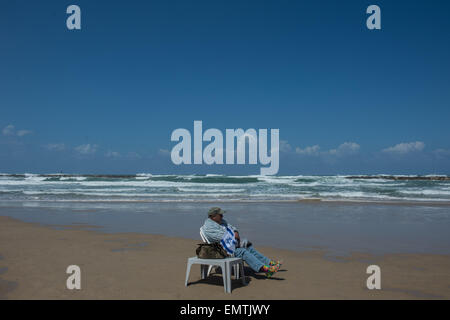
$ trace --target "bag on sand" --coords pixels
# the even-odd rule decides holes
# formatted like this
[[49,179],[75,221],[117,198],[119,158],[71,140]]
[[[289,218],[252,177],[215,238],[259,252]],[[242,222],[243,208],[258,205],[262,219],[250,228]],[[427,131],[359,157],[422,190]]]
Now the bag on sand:
[[196,250],[197,257],[203,259],[222,259],[228,257],[227,253],[222,247],[219,243],[211,243],[213,244],[201,243],[203,244],[198,244],[198,246]]

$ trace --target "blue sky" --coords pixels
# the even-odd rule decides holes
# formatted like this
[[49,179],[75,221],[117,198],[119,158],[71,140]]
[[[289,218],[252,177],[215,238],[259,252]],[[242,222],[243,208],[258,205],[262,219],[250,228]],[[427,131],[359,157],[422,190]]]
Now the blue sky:
[[[445,1],[106,1],[10,1],[0,3],[0,172],[148,173],[205,173],[254,174],[259,172],[260,165],[232,166],[174,166],[168,153],[175,144],[170,141],[171,132],[178,128],[193,129],[193,120],[202,120],[204,128],[244,128],[279,128],[282,142],[279,174],[351,174],[356,173],[433,174],[450,174],[450,40],[450,4]],[[71,31],[66,28],[66,7],[72,4],[81,6],[82,30]],[[371,3],[381,7],[382,30],[366,29],[366,9]]]

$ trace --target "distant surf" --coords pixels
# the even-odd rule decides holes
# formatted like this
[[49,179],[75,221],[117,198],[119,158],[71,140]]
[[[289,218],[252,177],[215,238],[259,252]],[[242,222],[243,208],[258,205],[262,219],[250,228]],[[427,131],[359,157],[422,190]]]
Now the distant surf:
[[0,174],[0,201],[72,201],[89,202],[93,201],[112,202],[124,201],[137,202],[223,202],[256,201],[260,202],[285,201],[349,201],[392,202],[415,202],[450,203],[450,177],[441,175],[425,176],[408,175],[334,176],[266,176],[252,175],[246,176],[210,175],[160,175],[145,173],[129,175],[88,175],[66,174],[39,174],[26,173],[22,174]]

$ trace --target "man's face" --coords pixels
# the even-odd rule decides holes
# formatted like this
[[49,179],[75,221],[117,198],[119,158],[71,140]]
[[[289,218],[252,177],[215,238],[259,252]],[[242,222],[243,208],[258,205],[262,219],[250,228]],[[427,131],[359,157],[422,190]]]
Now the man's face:
[[223,215],[221,214],[216,214],[210,218],[217,223],[219,223],[219,225],[222,221],[222,219]]

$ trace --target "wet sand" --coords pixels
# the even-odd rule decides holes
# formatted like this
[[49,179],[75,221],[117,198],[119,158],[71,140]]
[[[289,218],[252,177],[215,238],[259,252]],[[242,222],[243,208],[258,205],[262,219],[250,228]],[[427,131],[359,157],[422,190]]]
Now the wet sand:
[[[217,204],[227,211],[224,219],[238,228],[241,235],[258,245],[297,251],[313,250],[317,248],[325,248],[329,256],[347,256],[353,252],[363,252],[371,254],[417,253],[450,255],[450,213],[447,207],[439,207],[349,203],[255,203],[251,205],[244,203]],[[127,233],[160,234],[170,237],[181,237],[195,240],[199,239],[199,228],[205,221],[207,212],[213,204],[196,202],[186,203],[129,203],[125,204],[81,203],[50,203],[30,202],[18,203],[14,206],[2,206],[0,201],[0,216],[9,216],[27,222],[49,225],[75,225],[79,224],[97,226],[96,230],[106,233]]]
[[[281,270],[271,279],[267,279],[261,274],[256,274],[246,267],[247,286],[243,286],[239,280],[233,280],[233,291],[231,295],[224,292],[220,274],[214,274],[207,279],[201,281],[199,266],[194,266],[191,271],[190,285],[185,288],[184,283],[187,257],[195,255],[197,240],[169,237],[159,235],[132,233],[105,233],[93,231],[94,227],[84,224],[73,224],[69,226],[45,226],[2,216],[0,220],[0,299],[450,299],[450,256],[433,254],[397,254],[373,255],[357,253],[341,258],[327,258],[327,250],[300,252],[263,247],[256,247],[267,256],[285,261]],[[366,267],[374,263],[381,267],[381,290],[368,290],[366,286]],[[66,289],[67,267],[75,264],[81,268],[81,290],[70,290]]]

